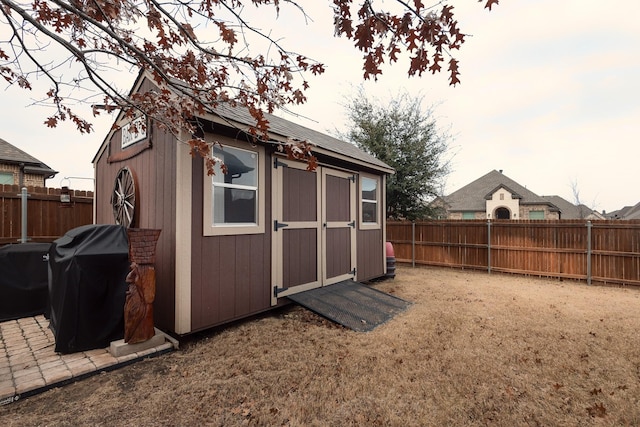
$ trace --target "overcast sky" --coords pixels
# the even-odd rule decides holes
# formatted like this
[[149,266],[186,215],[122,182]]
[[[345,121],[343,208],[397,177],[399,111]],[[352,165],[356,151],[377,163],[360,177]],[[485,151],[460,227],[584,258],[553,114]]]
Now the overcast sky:
[[[447,180],[446,192],[450,193],[494,169],[502,169],[506,175],[539,195],[559,195],[573,202],[572,182],[577,184],[582,202],[599,210],[611,211],[640,202],[639,142],[640,130],[640,0],[503,0],[491,13],[474,0],[453,0],[461,29],[471,35],[456,56],[460,61],[462,84],[449,88],[446,74],[409,79],[403,64],[396,68],[386,69],[377,82],[363,84],[368,94],[383,101],[401,90],[424,96],[425,108],[435,105],[435,115],[440,126],[455,137],[449,142],[453,170]],[[306,9],[313,21],[304,26],[299,14],[284,12],[277,21],[264,13],[254,23],[264,29],[272,29],[272,34],[282,36],[282,45],[327,64],[327,73],[317,78],[309,78],[308,104],[296,110],[302,117],[286,117],[303,125],[328,133],[345,130],[343,101],[362,81],[360,54],[346,40],[334,39],[329,2],[316,2]],[[60,173],[49,182],[50,186],[68,185],[73,188],[92,189],[91,180],[74,178],[64,182],[64,177],[93,177],[92,159],[114,118],[107,116],[94,122],[96,133],[80,136],[69,123],[53,130],[42,125],[49,111],[32,105],[28,93],[17,88],[0,86],[0,137],[38,158]]]

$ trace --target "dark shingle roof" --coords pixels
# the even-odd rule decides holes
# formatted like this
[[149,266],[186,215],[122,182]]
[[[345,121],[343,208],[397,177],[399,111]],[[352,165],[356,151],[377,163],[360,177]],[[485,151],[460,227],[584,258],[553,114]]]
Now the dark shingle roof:
[[41,175],[47,175],[51,176],[57,173],[44,163],[4,140],[0,138],[0,162],[4,163],[17,164],[23,163],[30,174],[31,173]]
[[636,219],[640,219],[640,203],[633,206],[626,206],[619,210],[614,211],[606,214],[606,217],[610,219],[622,219],[627,220]]
[[561,219],[584,219],[593,214],[593,210],[583,204],[577,205],[574,204],[557,195],[541,197],[547,200],[560,209]]
[[[269,133],[273,136],[277,136],[274,141],[282,142],[290,138],[307,141],[318,148],[356,162],[387,173],[394,173],[393,168],[387,164],[352,144],[295,123],[277,116],[269,114],[264,114],[269,123]],[[227,104],[221,103],[214,107],[208,106],[210,117],[201,117],[208,120],[213,116],[219,117],[222,122],[244,131],[255,125],[255,120],[248,112],[246,108],[236,107]],[[136,92],[146,77],[153,82],[148,72],[141,71],[130,92]],[[95,163],[108,141],[113,130],[105,138],[100,148],[94,157],[93,162]],[[186,92],[190,90],[188,86],[176,79],[172,79],[173,84],[179,86]],[[121,118],[122,112],[116,119],[116,123]]]
[[492,194],[501,187],[503,187],[512,193],[513,197],[520,199],[520,204],[540,204],[549,205],[553,211],[558,209],[553,204],[524,187],[502,173],[494,170],[454,192],[444,198],[449,211],[484,211],[486,208],[486,197]]
[[[269,114],[265,114],[266,118],[269,122],[269,132],[285,138],[292,138],[309,142],[314,145],[322,149],[370,164],[376,168],[380,168],[392,171],[390,166],[352,144],[295,123],[280,117]],[[249,114],[245,108],[236,108],[220,104],[216,108],[211,110],[212,114],[222,117],[234,122],[247,126],[255,125],[255,120]]]
[[[352,144],[295,123],[280,117],[265,112],[265,117],[269,123],[269,134],[277,135],[284,139],[292,138],[297,140],[306,141],[319,148],[369,165],[375,169],[381,169],[388,173],[393,173],[393,168],[387,164]],[[221,102],[215,106],[207,105],[210,114],[223,118],[223,120],[246,126],[244,130],[256,124],[255,120],[249,113],[246,108],[237,107]],[[188,93],[192,90],[185,83],[173,78],[171,83]],[[141,72],[138,81],[145,77],[146,72]],[[137,82],[133,87],[132,91],[136,88]]]

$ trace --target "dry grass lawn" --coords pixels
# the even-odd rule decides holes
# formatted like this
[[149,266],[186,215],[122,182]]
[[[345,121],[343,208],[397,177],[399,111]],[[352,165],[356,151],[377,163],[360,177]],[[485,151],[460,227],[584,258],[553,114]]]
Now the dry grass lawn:
[[640,425],[640,289],[588,286],[582,283],[445,269],[398,267],[396,279],[373,285],[414,303],[408,310],[370,333],[358,333],[337,326],[295,306],[198,336],[175,352],[77,382],[0,408],[1,425],[103,425],[168,425],[380,426],[636,426]]

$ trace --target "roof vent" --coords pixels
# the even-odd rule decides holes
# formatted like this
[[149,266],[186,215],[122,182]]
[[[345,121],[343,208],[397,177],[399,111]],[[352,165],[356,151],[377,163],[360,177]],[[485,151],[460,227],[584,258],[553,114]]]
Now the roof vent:
[[503,171],[501,168],[499,171],[502,175]]

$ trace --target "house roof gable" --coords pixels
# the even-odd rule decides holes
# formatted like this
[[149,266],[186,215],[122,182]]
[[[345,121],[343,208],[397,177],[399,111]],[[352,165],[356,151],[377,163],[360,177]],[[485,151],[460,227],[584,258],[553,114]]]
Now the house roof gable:
[[513,195],[517,195],[520,200],[520,205],[549,205],[552,210],[558,209],[552,203],[539,196],[497,170],[492,171],[459,189],[444,198],[448,207],[449,211],[486,211],[486,196],[491,195],[501,187],[506,189]]
[[620,219],[627,220],[636,219],[640,219],[640,203],[632,206],[626,206],[621,209],[606,214],[606,217],[612,219]]
[[19,148],[0,138],[0,163],[19,164],[23,163],[28,173],[39,175],[52,176],[58,173],[44,163]]
[[513,199],[522,199],[522,196],[508,187],[508,186],[501,184],[495,188],[485,195],[484,199],[487,200],[491,200],[494,194],[501,189],[504,189],[510,193]]
[[553,195],[551,196],[541,196],[546,200],[547,200],[559,208],[561,215],[561,219],[584,219],[592,215],[600,215],[592,209],[583,204],[576,205],[557,195]]

